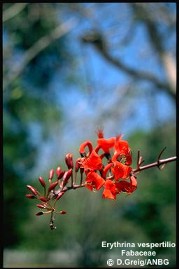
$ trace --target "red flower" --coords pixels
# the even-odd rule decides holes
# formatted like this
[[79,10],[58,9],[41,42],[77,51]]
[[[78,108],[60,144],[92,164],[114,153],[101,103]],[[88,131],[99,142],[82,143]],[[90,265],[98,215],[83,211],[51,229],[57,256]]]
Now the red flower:
[[88,155],[92,152],[93,148],[93,147],[91,142],[87,140],[88,141],[86,141],[80,145],[79,152],[81,155],[86,156],[87,154],[85,153],[85,149],[87,146],[89,151]]
[[126,155],[128,154],[130,150],[128,142],[126,140],[122,140],[121,137],[122,137],[121,135],[116,137],[116,141],[114,147],[116,152]]
[[132,158],[131,151],[129,154],[125,155],[125,164],[127,165],[131,165],[132,163]]
[[132,162],[132,158],[131,153],[129,153],[126,155],[121,154],[117,152],[113,155],[112,159],[113,163],[114,161],[118,161],[124,164],[129,166],[129,164],[130,166]]
[[109,163],[103,168],[102,173],[102,175],[105,180],[107,175],[107,174],[110,170],[113,165],[113,163]]
[[123,179],[125,179],[129,177],[130,173],[132,170],[132,168],[119,162],[120,161],[116,161],[112,163],[114,163],[114,165],[111,169],[114,176],[115,180],[118,180],[122,178]]
[[137,188],[137,181],[135,177],[133,176],[130,177],[130,182],[124,181],[120,181],[116,183],[116,186],[118,190],[118,193],[123,192],[131,193],[135,191]]
[[130,179],[130,184],[131,186],[130,191],[132,192],[136,190],[137,188],[137,181],[135,176],[131,176]]
[[101,138],[97,139],[97,150],[102,149],[105,153],[109,153],[110,147],[111,149],[114,145],[115,141],[115,137],[111,137],[113,138],[104,139],[106,138]]
[[98,139],[99,138],[104,138],[104,134],[102,129],[98,129],[97,132]]
[[116,189],[116,185],[113,181],[109,180],[106,180],[104,186],[104,190],[102,196],[103,198],[108,199],[116,199],[117,190]]
[[87,173],[86,182],[85,180],[86,186],[87,188],[92,191],[95,189],[98,190],[104,185],[105,181],[102,177],[95,172],[93,171],[91,171]]
[[94,149],[89,156],[90,157],[85,158],[83,162],[82,160],[82,165],[81,165],[84,169],[88,170],[86,169],[95,170],[100,170],[102,167],[102,161],[100,157],[96,152]]
[[106,139],[104,137],[103,132],[102,130],[98,130],[97,135],[98,135],[97,144],[96,151],[99,151],[97,150],[102,149],[105,153],[109,153],[110,148],[112,148],[114,146],[115,142],[115,137],[113,137]]
[[130,165],[132,162],[131,150],[127,141],[123,140],[121,140],[121,136],[117,136],[119,137],[116,137],[116,142],[114,146],[115,151],[114,156],[115,154],[118,158],[119,156],[123,159],[126,159],[124,160],[126,165]]

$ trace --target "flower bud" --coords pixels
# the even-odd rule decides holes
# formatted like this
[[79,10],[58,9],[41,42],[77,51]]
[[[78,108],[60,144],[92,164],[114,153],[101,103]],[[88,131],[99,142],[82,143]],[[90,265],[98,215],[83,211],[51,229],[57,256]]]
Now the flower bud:
[[54,181],[56,182],[51,183],[48,189],[48,193],[52,190],[58,185],[58,181]]
[[42,186],[45,187],[46,185],[46,184],[43,178],[41,177],[39,177],[39,181]]
[[40,200],[43,202],[47,202],[49,199],[43,196],[39,197],[39,201]]
[[67,184],[69,179],[72,175],[72,169],[69,170],[65,172],[63,177],[62,188]]
[[49,179],[52,180],[54,175],[54,169],[51,169],[49,173]]
[[65,159],[65,161],[67,165],[68,169],[74,168],[73,167],[73,155],[71,153],[67,153],[69,154],[66,154]]
[[62,214],[66,214],[67,212],[63,210],[62,210],[58,213]]
[[36,216],[39,216],[44,214],[42,211],[37,213],[36,212]]
[[27,185],[27,187],[36,197],[38,195],[38,191],[33,187],[31,185]]
[[63,192],[61,192],[57,195],[56,200],[58,200],[63,196],[65,192],[61,191]]
[[42,208],[42,209],[46,208],[46,206],[42,204],[38,204],[36,205],[38,208]]
[[56,172],[58,179],[61,179],[63,176],[65,172],[66,171],[62,171],[61,167],[59,165],[56,170]]
[[26,198],[33,199],[35,199],[37,197],[32,194],[26,194],[26,196],[25,194]]

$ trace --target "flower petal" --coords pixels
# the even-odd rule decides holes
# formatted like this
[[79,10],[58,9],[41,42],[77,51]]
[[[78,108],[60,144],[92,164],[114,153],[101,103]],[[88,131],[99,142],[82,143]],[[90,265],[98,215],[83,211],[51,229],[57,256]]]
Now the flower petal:
[[82,156],[83,155],[85,154],[85,148],[88,147],[89,153],[91,153],[93,149],[93,147],[91,141],[88,140],[86,141],[80,145],[79,152]]
[[100,157],[96,152],[94,149],[91,154],[90,153],[89,157],[85,158],[83,162],[82,161],[82,166],[84,169],[99,170],[102,168],[102,161]]
[[115,142],[115,137],[112,137],[107,139],[103,138],[98,138],[97,141],[97,146],[98,150],[101,149],[106,153],[109,153],[110,148],[112,148],[114,146]]
[[116,186],[114,182],[110,180],[106,180],[105,184],[104,185],[104,190],[102,196],[102,197],[106,199],[106,198],[109,199],[116,199],[117,189],[116,191]]
[[102,196],[102,198],[107,199],[111,199],[115,200],[116,198],[116,194],[115,193],[113,194],[110,190],[106,189],[104,189]]
[[104,179],[105,179],[108,172],[111,168],[113,165],[113,163],[109,163],[103,168],[102,175]]
[[124,179],[128,178],[130,173],[132,169],[132,168],[117,161],[114,162],[114,167],[111,168],[112,171],[114,175],[115,180],[117,180],[121,178]]
[[104,185],[105,181],[102,177],[95,172],[93,171],[89,171],[91,172],[88,172],[85,183],[86,183],[86,187],[90,190],[92,191],[94,189],[98,190]]
[[123,180],[116,183],[116,187],[118,190],[118,192],[122,192],[120,191],[130,193],[134,192],[137,188],[137,182],[135,177],[133,176],[130,177],[130,182],[125,181]]
[[121,137],[122,136],[118,136],[117,138],[116,136],[116,141],[114,147],[116,152],[122,155],[122,154],[124,155],[128,155],[130,151],[130,148],[128,142],[126,140],[122,140]]

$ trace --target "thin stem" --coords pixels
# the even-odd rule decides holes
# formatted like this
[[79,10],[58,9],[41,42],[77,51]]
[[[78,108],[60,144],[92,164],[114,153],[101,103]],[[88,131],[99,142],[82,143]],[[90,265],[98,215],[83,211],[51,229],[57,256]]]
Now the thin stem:
[[72,188],[74,183],[73,182],[73,173],[72,171],[71,180],[71,186]]
[[55,219],[54,215],[54,211],[51,212],[50,224],[49,225],[51,230],[57,229],[56,228],[54,224]]
[[137,168],[139,165],[139,161],[140,155],[140,151],[138,149],[137,160]]
[[46,198],[46,186],[44,186],[44,195]]
[[166,159],[162,159],[150,164],[144,166],[140,166],[133,170],[133,173],[136,173],[141,171],[144,170],[157,166],[158,168],[162,165],[167,163],[175,161],[177,159],[176,155],[175,157],[171,157]]
[[164,147],[160,153],[158,157],[158,161],[165,150],[167,148],[165,147]]
[[82,185],[83,179],[83,172],[80,171],[80,187]]
[[85,184],[82,184],[78,185],[74,185],[71,187],[67,187],[66,191],[73,189],[77,189],[80,188],[85,187]]
[[76,184],[77,178],[77,172],[75,172],[74,185]]

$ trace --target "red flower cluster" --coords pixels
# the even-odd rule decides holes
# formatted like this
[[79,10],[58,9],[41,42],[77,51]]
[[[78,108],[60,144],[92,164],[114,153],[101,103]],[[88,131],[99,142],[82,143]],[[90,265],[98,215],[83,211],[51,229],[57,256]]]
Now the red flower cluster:
[[[50,227],[53,231],[56,227],[54,226],[55,214],[66,214],[66,211],[62,210],[56,210],[56,205],[57,203],[67,191],[85,187],[91,191],[97,191],[103,188],[102,197],[108,199],[116,199],[117,194],[124,192],[129,194],[133,192],[137,189],[137,185],[136,174],[146,169],[153,167],[163,168],[165,164],[176,160],[176,156],[162,160],[160,158],[165,148],[160,153],[156,162],[147,165],[141,166],[144,161],[138,150],[137,166],[135,170],[131,168],[132,160],[131,150],[127,141],[123,140],[121,135],[109,138],[108,139],[104,138],[103,131],[99,130],[97,134],[98,137],[96,147],[93,147],[92,143],[88,140],[81,144],[79,150],[81,157],[74,162],[73,157],[71,153],[66,154],[65,159],[67,169],[63,171],[59,165],[56,170],[52,169],[49,172],[48,182],[44,180],[43,177],[39,177],[39,182],[42,188],[42,193],[30,185],[26,185],[30,193],[26,194],[26,197],[30,199],[35,199],[39,201],[36,206],[42,210],[35,215],[39,216],[50,213]],[[80,173],[80,177],[78,180],[78,171]]]
[[[56,174],[53,168],[49,172],[48,182],[44,180],[43,177],[39,177],[39,182],[42,188],[42,193],[30,185],[26,185],[30,193],[26,194],[26,197],[30,199],[35,199],[39,201],[39,203],[35,205],[42,210],[35,215],[39,216],[51,213],[50,228],[55,230],[54,221],[54,214],[64,214],[67,212],[63,210],[56,210],[56,204],[68,190],[85,187],[91,191],[97,191],[104,187],[102,198],[116,199],[116,195],[122,192],[131,193],[137,189],[137,182],[131,167],[132,160],[131,151],[127,141],[123,140],[121,136],[112,137],[108,139],[105,138],[101,129],[97,133],[98,137],[95,149],[90,141],[86,141],[80,145],[79,150],[81,157],[76,160],[74,164],[73,157],[71,153],[66,154],[65,159],[67,170],[63,171],[59,165],[56,170]],[[80,183],[76,185],[78,172],[80,172]]]
[[132,160],[131,151],[127,141],[123,140],[121,136],[112,137],[108,139],[104,138],[103,131],[99,130],[97,133],[98,136],[96,149],[89,140],[81,144],[79,151],[82,157],[78,159],[79,168],[84,169],[84,173],[86,174],[85,185],[88,189],[92,191],[98,190],[104,187],[104,190],[102,196],[104,198],[112,199],[116,199],[116,195],[123,192],[131,193],[135,191],[137,187],[137,183],[136,178],[132,173],[132,168],[130,167]]

